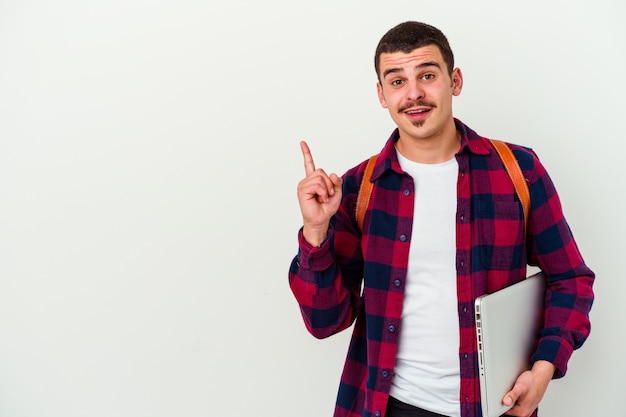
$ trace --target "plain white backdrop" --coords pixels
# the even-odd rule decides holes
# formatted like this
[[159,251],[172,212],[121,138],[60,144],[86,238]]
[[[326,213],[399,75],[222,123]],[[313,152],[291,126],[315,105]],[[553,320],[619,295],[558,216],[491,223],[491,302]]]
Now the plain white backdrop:
[[287,268],[297,249],[296,233],[301,224],[295,188],[303,173],[298,140],[307,139],[319,166],[340,174],[380,149],[394,126],[376,98],[373,52],[379,38],[392,26],[406,20],[421,20],[438,26],[448,37],[466,81],[462,95],[455,99],[455,115],[484,135],[532,146],[550,171],[584,257],[597,274],[592,334],[585,346],[574,354],[567,377],[551,384],[541,407],[542,417],[623,415],[624,372],[624,228],[623,133],[626,8],[621,0],[531,1],[295,1],[89,0],[0,0],[0,417],[115,417],[227,416],[330,417],[350,332],[319,341],[307,334],[287,283]]

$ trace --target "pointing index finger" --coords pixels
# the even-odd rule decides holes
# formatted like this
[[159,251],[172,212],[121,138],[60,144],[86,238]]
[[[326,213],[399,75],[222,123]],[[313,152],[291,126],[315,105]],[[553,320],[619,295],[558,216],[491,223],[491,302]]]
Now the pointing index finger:
[[315,170],[315,166],[312,155],[310,151],[310,149],[305,141],[301,141],[300,144],[304,160],[304,164],[305,172],[307,176],[311,175]]

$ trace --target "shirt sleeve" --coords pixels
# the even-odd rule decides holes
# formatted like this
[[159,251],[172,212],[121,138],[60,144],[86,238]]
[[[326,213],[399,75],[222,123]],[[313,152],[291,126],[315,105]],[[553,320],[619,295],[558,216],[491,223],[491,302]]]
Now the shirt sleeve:
[[533,362],[539,360],[546,360],[554,364],[556,368],[555,378],[560,378],[566,373],[568,361],[574,350],[580,347],[590,334],[590,326],[589,314],[594,298],[592,287],[595,275],[585,263],[564,216],[558,195],[550,177],[534,153],[534,168],[529,181],[531,196],[531,210],[528,234],[529,256],[529,264],[538,266],[547,276],[547,288],[545,300],[544,327],[541,332],[537,350],[532,358]]
[[297,255],[292,261],[289,272],[289,281],[290,287],[299,305],[307,330],[316,338],[324,338],[339,332],[349,327],[357,317],[362,304],[361,289],[363,270],[363,259],[360,245],[361,235],[356,226],[353,212],[358,188],[355,177],[345,174],[343,185],[342,202],[336,215],[332,218],[327,237],[318,247],[314,247],[305,240],[301,229],[298,234],[299,250]]

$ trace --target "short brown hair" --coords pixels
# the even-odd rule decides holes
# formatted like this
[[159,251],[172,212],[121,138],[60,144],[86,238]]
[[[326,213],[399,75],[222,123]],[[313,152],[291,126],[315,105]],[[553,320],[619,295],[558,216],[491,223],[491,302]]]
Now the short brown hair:
[[430,45],[436,45],[439,49],[446,64],[448,69],[448,73],[451,74],[454,68],[454,58],[453,53],[446,37],[440,30],[430,25],[419,22],[409,21],[400,24],[389,30],[381,39],[376,49],[375,58],[375,68],[377,76],[380,81],[380,54],[387,53],[401,52],[408,53],[418,48]]

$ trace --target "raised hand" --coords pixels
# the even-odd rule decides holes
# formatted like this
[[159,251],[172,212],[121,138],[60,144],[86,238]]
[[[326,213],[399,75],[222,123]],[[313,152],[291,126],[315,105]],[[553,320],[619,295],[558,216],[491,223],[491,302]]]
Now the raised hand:
[[337,212],[341,201],[341,194],[342,179],[333,173],[328,175],[321,169],[316,169],[310,150],[306,142],[302,141],[300,144],[304,160],[304,165],[306,177],[298,183],[298,199],[303,218],[304,229],[303,227],[304,238],[314,246],[318,246],[326,237],[331,217]]

